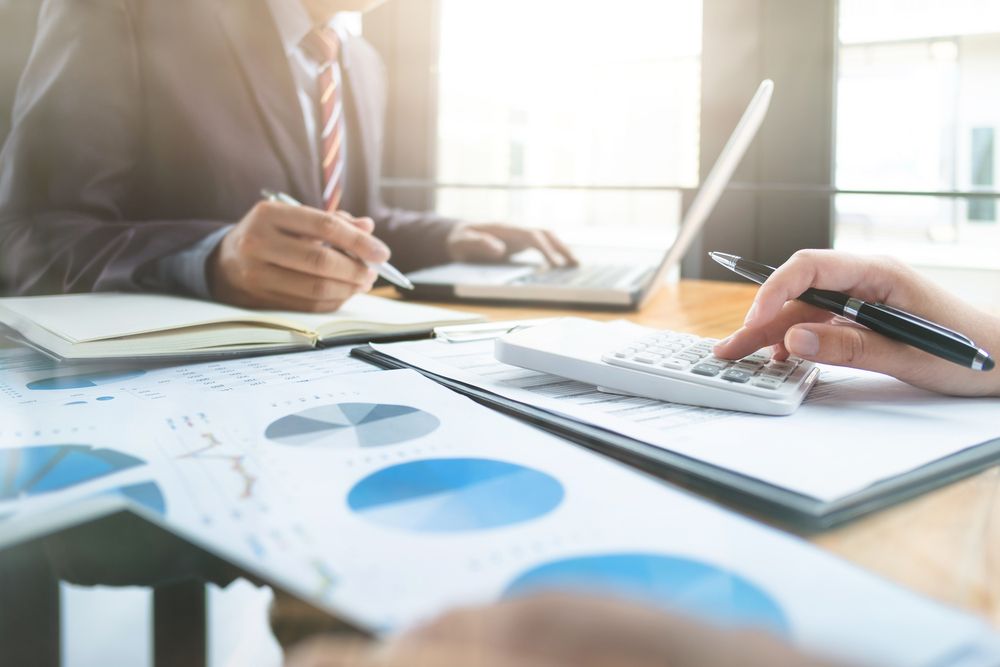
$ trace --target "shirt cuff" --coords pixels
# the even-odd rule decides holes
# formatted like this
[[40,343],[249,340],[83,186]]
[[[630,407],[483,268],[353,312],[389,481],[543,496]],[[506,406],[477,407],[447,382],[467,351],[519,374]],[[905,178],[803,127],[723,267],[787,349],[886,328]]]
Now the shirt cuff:
[[217,230],[189,248],[159,260],[156,265],[156,273],[159,285],[168,291],[192,296],[203,299],[211,299],[207,276],[207,265],[209,258],[223,238],[235,225],[229,225]]

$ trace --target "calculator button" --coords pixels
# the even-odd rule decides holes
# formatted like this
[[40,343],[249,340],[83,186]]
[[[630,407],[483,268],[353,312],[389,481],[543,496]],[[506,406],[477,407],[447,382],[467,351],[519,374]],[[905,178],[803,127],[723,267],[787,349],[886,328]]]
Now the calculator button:
[[776,390],[781,388],[784,383],[778,378],[762,376],[762,377],[753,378],[752,385],[762,388]]
[[633,360],[640,363],[651,364],[655,363],[661,359],[661,355],[658,355],[646,353],[636,354],[633,358]]
[[744,361],[736,362],[733,367],[736,369],[748,372],[748,373],[753,374],[760,370],[762,368],[762,364],[750,363]]
[[751,379],[752,375],[749,373],[734,368],[728,370],[722,375],[722,379],[736,383],[746,383]]
[[771,360],[771,356],[772,355],[760,352],[758,352],[748,356],[741,360],[745,362],[759,363],[764,364]]
[[668,358],[661,362],[661,367],[677,370],[686,370],[691,367],[691,362],[684,360],[673,358]]
[[678,354],[674,356],[675,359],[679,359],[687,361],[692,363],[700,361],[701,357],[697,355],[686,352]]
[[719,374],[724,369],[714,364],[701,363],[696,365],[691,368],[691,373],[709,377],[713,377]]

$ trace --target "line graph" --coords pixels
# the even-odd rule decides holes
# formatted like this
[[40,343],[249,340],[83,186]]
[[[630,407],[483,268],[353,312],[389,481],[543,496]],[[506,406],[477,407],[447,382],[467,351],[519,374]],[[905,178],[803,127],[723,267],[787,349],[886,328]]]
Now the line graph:
[[242,490],[239,497],[243,499],[249,499],[253,497],[255,487],[258,482],[258,477],[249,471],[245,463],[247,456],[242,453],[228,453],[224,451],[225,445],[213,432],[204,432],[199,435],[203,441],[203,445],[187,453],[177,456],[178,460],[220,461],[228,464],[229,468],[241,481]]

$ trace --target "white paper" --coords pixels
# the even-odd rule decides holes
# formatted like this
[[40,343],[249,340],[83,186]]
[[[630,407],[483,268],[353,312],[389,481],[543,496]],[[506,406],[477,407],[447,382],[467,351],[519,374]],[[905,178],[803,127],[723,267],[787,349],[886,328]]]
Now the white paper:
[[123,363],[75,364],[55,362],[41,354],[22,348],[0,349],[0,409],[43,405],[68,407],[80,411],[86,410],[85,406],[130,398],[152,401],[182,398],[192,392],[227,392],[258,387],[273,387],[348,374],[377,371],[377,367],[350,356],[351,345],[276,355],[272,355],[161,367]]
[[[1000,648],[983,621],[906,592],[794,538],[735,515],[521,423],[494,413],[407,370],[348,376],[251,392],[199,395],[190,401],[146,403],[97,405],[82,414],[66,409],[27,409],[8,414],[0,427],[1,503],[1,528],[88,496],[155,483],[158,493],[138,496],[178,532],[320,604],[385,633],[403,629],[456,605],[487,602],[510,595],[520,581],[544,582],[539,573],[564,571],[568,563],[585,563],[613,576],[608,590],[623,595],[622,582],[654,597],[643,601],[709,619],[761,627],[812,652],[844,658],[863,665],[932,666],[957,655],[969,658],[962,665],[996,665]],[[132,465],[46,493],[65,469],[21,476],[32,451],[69,443],[132,457]]]
[[427,340],[374,346],[378,350],[414,366],[509,398],[585,422],[827,502],[852,494],[871,485],[1000,436],[1000,399],[965,399],[940,396],[873,373],[824,366],[818,384],[797,412],[785,418],[700,408],[599,392],[592,386],[500,363],[493,356],[493,341],[455,343]]

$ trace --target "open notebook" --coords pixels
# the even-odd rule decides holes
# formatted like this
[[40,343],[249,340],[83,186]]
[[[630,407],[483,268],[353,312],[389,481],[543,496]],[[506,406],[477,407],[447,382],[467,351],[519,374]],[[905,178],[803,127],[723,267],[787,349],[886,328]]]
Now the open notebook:
[[325,343],[340,343],[424,333],[439,325],[475,322],[482,319],[477,315],[365,295],[355,296],[336,312],[320,314],[248,310],[204,301],[163,295],[99,293],[0,299],[0,322],[15,330],[30,344],[64,359],[83,359],[225,355],[229,353],[267,352],[317,347]]

